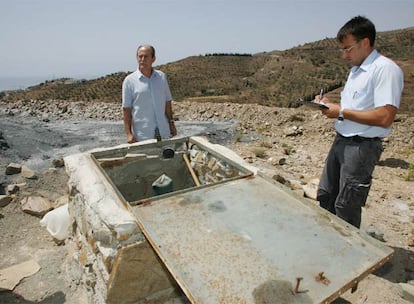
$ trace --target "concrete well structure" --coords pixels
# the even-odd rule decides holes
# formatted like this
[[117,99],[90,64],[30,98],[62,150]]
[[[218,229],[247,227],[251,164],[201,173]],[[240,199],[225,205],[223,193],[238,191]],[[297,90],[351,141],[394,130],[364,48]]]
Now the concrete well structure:
[[222,146],[213,144],[200,137],[188,137],[157,142],[151,141],[103,149],[98,149],[66,157],[65,163],[69,179],[69,209],[73,225],[72,235],[69,241],[69,256],[75,263],[79,278],[87,288],[92,303],[276,303],[282,300],[287,303],[329,303],[351,288],[356,288],[358,282],[390,259],[393,253],[392,249],[293,192],[251,167],[232,151]]

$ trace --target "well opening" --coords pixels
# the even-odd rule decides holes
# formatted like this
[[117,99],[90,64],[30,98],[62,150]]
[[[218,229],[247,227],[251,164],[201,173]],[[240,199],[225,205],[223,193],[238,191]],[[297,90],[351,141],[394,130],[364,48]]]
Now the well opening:
[[101,151],[90,154],[98,166],[120,196],[124,200],[131,205],[136,205],[148,200],[175,194],[179,192],[186,191],[199,187],[203,187],[251,175],[249,171],[205,146],[199,142],[192,142],[191,138],[183,138],[172,141],[152,143],[147,145],[120,148],[109,151]]

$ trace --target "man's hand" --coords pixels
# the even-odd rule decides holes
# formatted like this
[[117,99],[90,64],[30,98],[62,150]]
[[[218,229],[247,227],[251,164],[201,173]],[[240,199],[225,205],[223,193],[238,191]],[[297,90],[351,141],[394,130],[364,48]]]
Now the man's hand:
[[123,108],[123,118],[125,131],[127,139],[127,143],[133,143],[137,142],[137,140],[134,136],[132,132],[132,115],[131,108]]
[[129,143],[129,144],[137,142],[137,141],[133,135],[132,134],[128,134],[130,135],[127,135],[127,143]]
[[316,95],[318,96],[315,96],[315,101],[318,102],[322,102],[328,105],[330,107],[328,108],[321,108],[321,111],[326,117],[331,118],[337,118],[339,114],[341,107],[340,109],[340,104],[336,103],[331,103],[329,99],[327,97],[323,96],[322,100],[320,97],[320,95]]
[[170,131],[171,136],[173,137],[177,135],[177,132],[174,121],[170,121],[169,123]]
[[326,108],[321,109],[321,111],[326,117],[331,118],[337,118],[339,114],[340,110],[340,104],[327,102],[325,103],[330,107],[326,109]]

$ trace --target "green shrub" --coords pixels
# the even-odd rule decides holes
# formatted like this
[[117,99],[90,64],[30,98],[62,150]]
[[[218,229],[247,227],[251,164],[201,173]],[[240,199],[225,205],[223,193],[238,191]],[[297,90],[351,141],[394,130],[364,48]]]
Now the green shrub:
[[265,158],[267,154],[266,153],[266,149],[262,147],[254,147],[252,150],[252,151],[256,157],[261,158]]
[[413,181],[414,179],[414,163],[410,163],[409,166],[408,171],[405,177],[405,181]]
[[268,141],[262,140],[260,143],[260,147],[267,148],[272,148],[272,143]]
[[282,146],[284,149],[284,153],[287,155],[289,155],[295,152],[296,152],[293,146],[291,146],[285,143],[283,143]]

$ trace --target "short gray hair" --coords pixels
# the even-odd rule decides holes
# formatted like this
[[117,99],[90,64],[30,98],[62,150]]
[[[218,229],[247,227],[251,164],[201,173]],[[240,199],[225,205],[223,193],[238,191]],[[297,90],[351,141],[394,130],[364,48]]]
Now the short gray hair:
[[155,57],[155,48],[151,45],[139,45],[137,49],[137,52],[136,52],[138,56],[138,50],[139,52],[140,48],[145,47],[150,48],[152,56],[153,57]]

